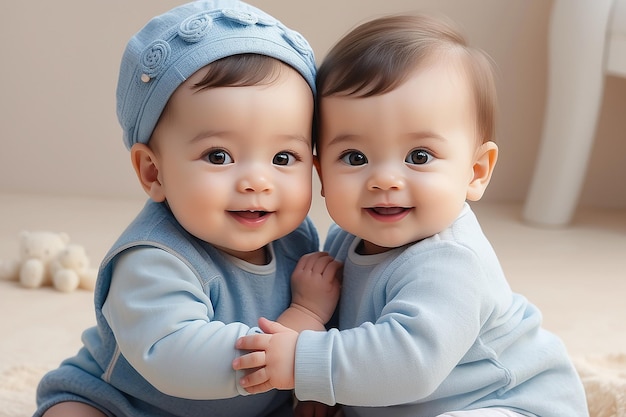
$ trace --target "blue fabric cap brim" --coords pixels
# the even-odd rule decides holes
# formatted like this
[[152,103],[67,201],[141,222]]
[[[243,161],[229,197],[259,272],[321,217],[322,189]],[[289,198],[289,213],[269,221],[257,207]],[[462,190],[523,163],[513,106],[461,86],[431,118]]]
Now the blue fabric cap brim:
[[308,42],[298,33],[286,27],[273,17],[254,7],[236,0],[216,0],[212,1],[197,1],[180,6],[154,18],[129,41],[121,62],[117,91],[117,115],[124,132],[124,143],[129,150],[134,143],[147,143],[170,97],[177,87],[198,70],[215,61],[228,56],[250,53],[265,55],[278,59],[297,70],[307,82],[315,95],[315,78],[316,70],[314,54]]

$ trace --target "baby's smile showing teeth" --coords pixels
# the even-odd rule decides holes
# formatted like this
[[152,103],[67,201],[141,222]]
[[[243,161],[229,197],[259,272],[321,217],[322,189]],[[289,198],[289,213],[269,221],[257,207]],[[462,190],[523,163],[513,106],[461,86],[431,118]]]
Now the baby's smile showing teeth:
[[383,215],[391,215],[398,214],[408,209],[401,207],[374,207],[370,209],[372,210],[378,214]]
[[268,213],[265,211],[248,210],[244,211],[234,211],[233,213],[244,218],[251,219],[255,219],[260,218],[266,215]]
[[260,210],[234,210],[226,212],[239,223],[247,227],[260,227],[268,221],[271,217],[274,212],[270,211]]
[[386,223],[393,223],[401,220],[407,216],[410,213],[411,209],[410,207],[390,206],[375,206],[364,209],[373,219]]

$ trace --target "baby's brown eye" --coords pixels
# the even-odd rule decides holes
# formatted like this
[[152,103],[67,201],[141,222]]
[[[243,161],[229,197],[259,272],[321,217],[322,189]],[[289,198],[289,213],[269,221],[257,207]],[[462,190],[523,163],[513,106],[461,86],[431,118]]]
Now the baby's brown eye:
[[206,156],[206,160],[212,164],[221,165],[229,164],[233,162],[232,158],[230,156],[226,151],[222,150],[216,150],[208,153]]
[[296,157],[288,152],[280,152],[275,155],[272,162],[275,165],[286,166],[290,165],[296,161]]
[[424,150],[418,149],[410,152],[407,156],[405,162],[416,165],[422,165],[430,162],[433,158],[431,154]]
[[366,164],[368,162],[367,158],[363,153],[356,151],[350,151],[343,154],[340,159],[345,163],[352,166],[358,166]]

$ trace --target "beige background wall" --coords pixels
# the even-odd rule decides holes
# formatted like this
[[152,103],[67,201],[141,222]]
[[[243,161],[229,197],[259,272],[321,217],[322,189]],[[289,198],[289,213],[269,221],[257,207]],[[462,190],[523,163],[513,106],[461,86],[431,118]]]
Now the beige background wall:
[[[49,193],[63,195],[142,196],[131,168],[115,115],[115,87],[119,62],[126,40],[151,17],[182,2],[171,0],[118,0],[96,1],[74,0],[35,0],[35,2],[3,1],[0,5],[0,28],[2,54],[0,68],[0,192]],[[485,198],[492,201],[521,201],[525,198],[537,152],[545,104],[547,55],[546,42],[552,0],[315,0],[249,0],[254,4],[273,14],[309,39],[319,61],[338,38],[357,23],[382,14],[418,10],[441,12],[458,22],[471,42],[487,51],[497,64],[500,105],[499,125],[497,133],[501,154],[495,177]],[[590,166],[581,201],[582,205],[626,208],[626,80],[608,77]]]

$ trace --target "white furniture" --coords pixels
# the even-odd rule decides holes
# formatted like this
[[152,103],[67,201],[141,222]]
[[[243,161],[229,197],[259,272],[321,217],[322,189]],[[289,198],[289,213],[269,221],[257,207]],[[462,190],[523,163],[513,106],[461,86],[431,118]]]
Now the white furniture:
[[596,125],[603,92],[605,75],[626,76],[626,0],[555,0],[551,17],[548,48],[548,93],[542,137],[533,178],[522,216],[529,222],[540,225],[564,225],[570,221],[574,213],[582,186],[592,148]]

